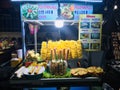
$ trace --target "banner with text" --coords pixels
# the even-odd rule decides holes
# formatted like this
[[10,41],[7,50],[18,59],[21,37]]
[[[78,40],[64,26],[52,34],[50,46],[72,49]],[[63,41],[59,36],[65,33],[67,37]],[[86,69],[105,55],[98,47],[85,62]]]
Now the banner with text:
[[78,21],[79,19],[79,15],[82,14],[92,14],[93,12],[93,6],[91,5],[85,5],[77,4],[67,3],[63,3],[61,4],[60,5],[61,13],[61,17],[66,20],[74,20]]
[[52,20],[56,20],[56,19],[58,16],[58,7],[57,3],[53,3],[49,4],[46,3],[42,4],[44,3],[41,3],[37,4],[23,4],[21,7],[21,12],[22,20],[36,20],[43,21],[48,20],[46,21]]
[[[53,21],[57,19],[58,17],[58,4],[56,3],[47,4],[49,3],[44,3],[30,4],[28,3],[26,4],[21,5],[21,19],[24,20],[32,20],[47,21]],[[91,5],[82,5],[78,4],[66,3],[62,3],[61,5],[60,3],[60,8],[61,12],[60,13],[60,17],[64,19],[65,20],[72,21],[70,20],[77,21],[79,20],[79,15],[82,14],[92,14],[93,12],[93,6]]]

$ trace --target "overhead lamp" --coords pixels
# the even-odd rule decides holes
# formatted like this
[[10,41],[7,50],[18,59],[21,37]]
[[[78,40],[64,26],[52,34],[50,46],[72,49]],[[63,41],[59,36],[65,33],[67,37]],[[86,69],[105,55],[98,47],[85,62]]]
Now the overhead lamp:
[[64,20],[60,15],[61,10],[60,9],[60,5],[57,6],[59,6],[58,9],[58,17],[56,19],[54,23],[57,28],[62,28],[64,25]]
[[64,25],[64,20],[57,19],[57,21],[56,19],[54,23],[57,28],[62,28]]
[[58,0],[58,16],[55,21],[54,23],[57,28],[62,28],[64,25],[64,20],[61,16],[60,13],[61,15],[60,3],[60,1]]
[[114,10],[116,10],[118,8],[117,1],[115,1],[114,6]]

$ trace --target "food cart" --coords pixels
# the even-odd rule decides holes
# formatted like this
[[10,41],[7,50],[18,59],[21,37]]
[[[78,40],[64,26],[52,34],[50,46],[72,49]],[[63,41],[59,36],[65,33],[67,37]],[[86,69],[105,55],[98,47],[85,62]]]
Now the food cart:
[[[91,55],[95,52],[96,53],[101,50],[101,42],[102,20],[102,15],[100,14],[94,14],[93,11],[93,7],[92,3],[90,6],[90,0],[89,0],[85,2],[81,0],[81,5],[79,1],[73,1],[53,0],[47,1],[49,0],[41,1],[40,3],[36,0],[36,3],[28,1],[24,2],[24,0],[23,0],[20,8],[21,14],[22,35],[23,45],[23,56],[22,67],[21,64],[16,67],[15,71],[11,77],[9,81],[8,86],[12,87],[13,88],[23,88],[44,87],[61,87],[82,86],[89,86],[90,88],[94,86],[99,86],[101,87],[103,83],[102,76],[104,74],[104,70],[98,65],[95,66],[91,61],[92,57]],[[78,31],[74,32],[74,35],[73,34],[69,33],[70,37],[62,36],[63,35],[62,30],[66,29],[67,30],[67,28],[57,28],[53,27],[55,21],[59,19],[60,20],[64,20],[64,27],[69,27],[72,29],[76,29],[76,27]],[[38,71],[37,70],[39,66],[40,68],[37,75],[32,73]],[[84,58],[84,51],[86,51],[88,56],[87,59],[86,58],[86,54]],[[99,0],[98,4],[102,4],[102,0]],[[85,62],[90,63],[84,66]],[[104,53],[101,53],[103,54],[99,56],[102,58]],[[73,36],[76,35],[78,35],[77,36],[73,38],[72,36]],[[32,68],[34,68],[33,72],[32,72]],[[49,37],[47,38],[45,40],[45,37]],[[52,37],[51,39],[51,35],[52,33]],[[34,58],[34,56],[36,57],[38,58]],[[16,0],[11,0],[14,1]],[[54,30],[51,29],[56,29]],[[48,33],[46,32],[49,31]],[[46,34],[47,36],[44,35]],[[53,45],[54,47],[51,46]],[[28,62],[30,61],[31,63]],[[83,66],[82,64],[83,61]]]

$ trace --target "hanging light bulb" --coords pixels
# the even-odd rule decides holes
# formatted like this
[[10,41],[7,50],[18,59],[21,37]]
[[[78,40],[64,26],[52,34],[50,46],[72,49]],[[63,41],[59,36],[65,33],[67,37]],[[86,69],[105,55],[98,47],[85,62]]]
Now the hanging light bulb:
[[61,14],[60,3],[58,3],[58,17],[55,21],[54,23],[57,28],[62,28],[64,25],[64,21],[62,17],[59,15]]
[[58,28],[60,28],[64,26],[64,21],[62,20],[56,20],[55,22],[55,26]]
[[115,3],[114,8],[115,11],[118,7]]
[[115,1],[114,8],[114,10],[118,9],[117,1]]

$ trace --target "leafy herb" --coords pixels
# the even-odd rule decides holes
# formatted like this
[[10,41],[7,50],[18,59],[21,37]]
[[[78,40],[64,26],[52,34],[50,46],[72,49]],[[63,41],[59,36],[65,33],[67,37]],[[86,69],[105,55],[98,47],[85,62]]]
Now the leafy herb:
[[45,71],[44,73],[43,71],[43,78],[66,78],[71,77],[71,75],[70,70],[67,70],[66,74],[62,75],[53,75],[49,72]]

